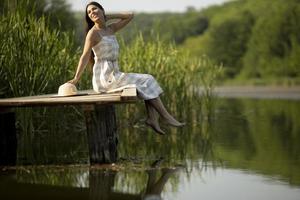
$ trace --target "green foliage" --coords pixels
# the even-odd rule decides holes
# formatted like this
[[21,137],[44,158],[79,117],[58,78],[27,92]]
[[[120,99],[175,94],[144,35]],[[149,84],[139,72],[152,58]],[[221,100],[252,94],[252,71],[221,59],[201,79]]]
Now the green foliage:
[[296,79],[299,77],[300,67],[299,52],[300,45],[299,34],[300,23],[299,8],[299,3],[295,0],[288,1],[278,0],[274,1],[268,0],[264,1],[252,0],[246,0],[244,1],[237,1],[226,4],[222,7],[209,8],[204,14],[210,19],[210,26],[205,34],[197,39],[189,41],[185,44],[187,48],[195,41],[200,41],[200,50],[196,48],[192,54],[205,53],[209,55],[214,61],[224,63],[225,74],[230,78],[236,77],[244,79],[255,78],[266,79],[271,77],[283,79],[284,77]]
[[10,12],[14,13],[18,9],[22,9],[22,12],[29,14],[33,14],[36,18],[45,17],[47,26],[51,29],[58,28],[63,31],[71,31],[75,29],[76,25],[75,17],[71,10],[70,5],[64,0],[38,0],[40,1],[32,0],[2,0],[0,4],[1,10],[0,8],[0,13],[5,15],[10,13]]
[[192,36],[201,34],[207,29],[208,25],[208,19],[199,14],[195,11],[189,11],[183,14],[175,13],[167,13],[147,14],[141,13],[136,15],[135,19],[131,23],[125,30],[123,34],[127,41],[134,39],[141,31],[146,40],[149,38],[151,39],[151,35],[154,33],[160,35],[160,39],[164,41],[170,42],[174,42],[177,44],[183,43],[186,38]]
[[224,66],[224,74],[227,79],[244,80],[258,79],[256,82],[267,83],[271,82],[277,84],[295,84],[299,83],[300,63],[299,51],[300,47],[299,31],[300,27],[299,4],[299,0],[291,0],[287,1],[283,0],[239,0],[235,1],[230,1],[220,6],[213,6],[200,11],[195,10],[191,10],[184,13],[168,13],[140,14],[136,15],[133,25],[128,27],[124,33],[126,41],[133,39],[127,35],[134,36],[137,32],[142,31],[146,41],[150,38],[152,33],[158,33],[163,41],[174,41],[180,50],[188,52],[194,58],[199,58],[204,54],[209,56],[213,61]]
[[251,29],[253,25],[254,21],[253,17],[250,12],[245,12],[241,13],[236,17],[228,20],[210,29],[210,38],[208,46],[207,54],[219,63],[223,63],[225,68],[227,77],[233,78],[235,75],[239,73],[242,67],[242,61],[241,59],[247,50],[247,43],[251,34]]
[[70,77],[69,73],[69,69],[73,69],[76,64],[78,57],[74,48],[71,34],[60,32],[56,30],[50,30],[45,23],[45,18],[36,19],[33,15],[29,15],[19,7],[15,12],[9,12],[6,16],[2,16],[0,20],[0,37],[2,38],[0,44],[0,67],[0,96],[5,97],[33,95],[56,92],[58,86]]
[[[197,59],[191,59],[188,53],[179,50],[172,44],[164,42],[158,37],[152,36],[152,40],[145,41],[142,35],[141,35],[128,45],[126,45],[124,41],[121,41],[121,49],[120,66],[122,71],[129,72],[146,73],[151,74],[156,78],[162,87],[166,97],[167,95],[169,100],[175,99],[179,100],[183,100],[187,97],[198,95],[198,93],[191,90],[195,84],[196,87],[202,86],[211,91],[214,82],[220,74],[220,66],[213,64],[208,57],[204,57]],[[200,75],[203,78],[199,78]]]
[[300,60],[299,55],[300,51],[300,38],[299,34],[300,30],[300,4],[296,1],[291,1],[287,2],[278,0],[269,6],[270,11],[266,13],[264,17],[259,18],[253,29],[253,33],[248,45],[248,49],[247,53],[243,59],[245,69],[244,74],[249,77],[266,77],[270,76],[281,77],[290,77],[292,78],[300,76]]
[[[28,14],[21,5],[13,11],[1,16],[0,23],[0,37],[2,38],[0,42],[0,97],[11,97],[57,93],[58,86],[70,79],[73,74],[79,58],[78,51],[75,49],[73,39],[74,35],[56,30],[50,30],[45,18],[43,17],[37,19],[33,14]],[[78,140],[85,140],[80,134],[84,131],[73,124],[82,125],[80,122],[81,118],[77,108],[70,108],[71,112],[66,112],[66,108],[51,109],[41,108],[27,108],[25,109],[17,109],[17,126],[20,133],[18,140],[20,142],[18,148],[19,164],[25,164],[29,161],[37,163],[52,163],[56,160],[63,162],[68,158],[72,158],[76,157],[77,161],[83,156],[85,158],[79,161],[86,161],[86,145],[78,145]],[[68,132],[72,135],[61,139],[61,132]],[[60,146],[65,146],[64,150],[57,148]],[[76,139],[76,143],[72,143],[72,139]],[[70,144],[68,147],[64,145],[66,143]],[[47,119],[50,115],[53,119]],[[60,138],[59,143],[56,138]],[[47,135],[48,131],[52,134]],[[60,123],[64,120],[64,124]],[[57,149],[61,150],[60,153]]]

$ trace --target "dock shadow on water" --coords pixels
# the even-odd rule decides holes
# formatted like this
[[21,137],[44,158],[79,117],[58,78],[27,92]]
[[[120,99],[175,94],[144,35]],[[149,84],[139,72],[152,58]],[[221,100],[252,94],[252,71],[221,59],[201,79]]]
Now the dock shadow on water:
[[[42,115],[37,116],[35,127],[39,124],[39,129],[25,137],[24,132],[19,135],[18,166],[14,168],[3,168],[0,174],[0,198],[9,199],[78,199],[170,199],[174,200],[189,199],[255,199],[263,200],[270,199],[300,199],[300,126],[298,122],[300,117],[300,101],[281,100],[227,99],[213,99],[208,103],[202,100],[190,99],[186,105],[177,105],[167,104],[171,111],[181,120],[185,121],[187,125],[180,129],[173,128],[163,125],[163,129],[168,133],[165,137],[157,135],[143,123],[143,104],[123,106],[117,106],[119,142],[118,151],[119,157],[118,162],[112,165],[101,165],[89,166],[84,124],[79,124],[82,116],[78,107],[56,109],[62,109],[65,115],[53,117],[51,124],[41,124]],[[67,165],[44,165],[41,164],[56,164],[61,162]],[[30,116],[28,109],[22,117]],[[34,167],[25,163],[37,163]],[[68,163],[81,163],[78,165],[68,165]],[[77,116],[68,116],[71,111]],[[20,122],[19,126],[26,126]],[[68,127],[66,131],[63,127]]]

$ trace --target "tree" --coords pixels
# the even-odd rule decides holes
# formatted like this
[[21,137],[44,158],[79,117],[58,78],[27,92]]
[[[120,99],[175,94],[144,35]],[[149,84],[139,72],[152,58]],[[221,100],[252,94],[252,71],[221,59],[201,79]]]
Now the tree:
[[247,50],[247,43],[251,34],[251,30],[254,23],[254,18],[250,12],[244,11],[234,18],[230,18],[227,20],[212,28],[210,32],[211,37],[208,46],[208,55],[219,63],[223,63],[225,70],[226,75],[231,78],[238,74],[242,68],[242,64],[241,60]]
[[245,68],[244,74],[249,77],[268,77],[272,76],[279,77],[299,77],[300,73],[300,34],[299,36],[300,28],[300,6],[297,0],[293,0],[288,2],[278,1],[270,6],[264,15],[258,19],[253,29],[253,33],[249,42],[248,50],[243,60]]

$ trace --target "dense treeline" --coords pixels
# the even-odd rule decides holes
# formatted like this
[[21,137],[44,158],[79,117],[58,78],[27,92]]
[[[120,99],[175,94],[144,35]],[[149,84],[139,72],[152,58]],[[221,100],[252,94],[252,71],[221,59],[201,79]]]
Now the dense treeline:
[[300,74],[300,61],[299,57],[300,49],[300,5],[298,0],[291,0],[287,1],[281,0],[266,0],[262,1],[258,0],[246,0],[228,3],[222,7],[216,7],[205,10],[204,13],[210,20],[210,26],[204,34],[200,36],[188,39],[183,46],[187,49],[198,42],[198,48],[192,48],[194,55],[205,53],[212,57],[215,60],[224,64],[226,71],[227,77],[250,78],[257,78],[261,79],[276,78],[287,78],[292,79],[299,78]]
[[134,38],[137,33],[142,32],[145,38],[152,35],[153,33],[159,35],[162,40],[169,41],[173,41],[177,44],[183,43],[186,38],[193,36],[200,35],[207,29],[208,25],[208,20],[206,17],[199,15],[199,13],[194,10],[189,10],[185,13],[159,13],[155,14],[143,13],[137,14],[135,18],[127,28],[125,29],[124,34],[128,40],[129,39]]
[[[241,78],[258,78],[267,79],[271,77],[276,78],[299,78],[300,73],[299,68],[300,61],[296,55],[299,54],[300,40],[299,34],[300,28],[300,16],[297,11],[300,7],[296,0],[285,1],[279,0],[274,1],[267,0],[263,1],[246,1],[236,2],[229,4],[217,12],[229,17],[223,19],[217,14],[212,15],[215,25],[204,35],[193,40],[199,40],[200,45],[199,52],[205,52],[216,60],[223,63],[227,70],[227,75],[231,77],[238,76]],[[196,42],[192,40],[188,42]],[[189,46],[187,41],[187,47]]]
[[134,31],[142,31],[145,37],[153,32],[159,34],[162,39],[174,42],[183,49],[191,52],[192,57],[198,57],[205,53],[218,63],[222,63],[225,69],[225,78],[243,79],[271,80],[292,80],[292,83],[299,83],[300,71],[300,52],[300,7],[299,0],[238,0],[228,2],[220,6],[213,6],[201,11],[191,9],[183,13],[138,14],[130,27],[124,33],[132,36]]

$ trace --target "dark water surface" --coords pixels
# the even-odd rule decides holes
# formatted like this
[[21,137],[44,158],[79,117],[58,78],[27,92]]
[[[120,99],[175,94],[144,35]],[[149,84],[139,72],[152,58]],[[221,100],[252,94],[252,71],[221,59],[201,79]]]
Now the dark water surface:
[[[76,132],[71,130],[58,134],[59,126],[50,131],[41,131],[29,137],[19,136],[18,163],[22,164],[34,161],[38,163],[50,163],[54,160],[64,163],[80,162],[80,165],[48,165],[20,166],[13,169],[4,168],[0,174],[0,199],[118,199],[122,200],[133,199],[157,199],[174,200],[213,199],[262,200],[271,199],[300,200],[300,101],[290,100],[217,99],[213,105],[209,105],[205,108],[200,108],[192,105],[176,112],[176,116],[186,120],[187,126],[181,129],[170,128],[164,125],[167,136],[156,135],[143,124],[141,119],[144,114],[141,110],[142,105],[138,105],[140,112],[134,110],[126,114],[120,109],[119,126],[119,161],[113,165],[89,166],[87,162],[87,150],[84,130]],[[134,108],[130,106],[127,111]]]

